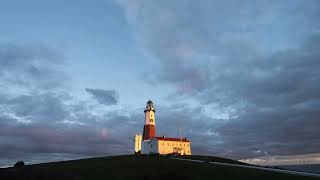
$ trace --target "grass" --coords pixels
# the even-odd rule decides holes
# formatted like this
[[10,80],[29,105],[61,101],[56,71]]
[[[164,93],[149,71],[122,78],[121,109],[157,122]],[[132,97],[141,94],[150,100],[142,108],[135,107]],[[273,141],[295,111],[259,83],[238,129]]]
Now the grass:
[[[315,178],[285,174],[261,170],[237,167],[233,167],[206,163],[199,163],[175,160],[166,157],[139,155],[125,155],[123,156],[116,156],[93,158],[77,160],[38,164],[34,165],[30,165],[20,168],[10,168],[0,169],[0,179],[6,180],[7,179],[13,180],[17,179],[40,180],[46,179],[49,180],[54,179],[65,180],[87,180],[110,179],[114,180],[121,179],[138,179],[142,180],[147,179],[217,179],[221,180],[228,179],[270,179],[274,180],[281,179],[289,179],[293,180],[306,179],[315,179]],[[188,158],[230,163],[241,164],[241,162],[222,158],[203,156],[190,156],[182,158]]]

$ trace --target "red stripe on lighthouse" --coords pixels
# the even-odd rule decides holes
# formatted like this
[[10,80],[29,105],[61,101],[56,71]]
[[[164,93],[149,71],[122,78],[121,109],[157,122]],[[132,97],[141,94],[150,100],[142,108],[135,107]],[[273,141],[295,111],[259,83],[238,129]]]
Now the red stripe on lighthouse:
[[155,137],[155,127],[156,126],[152,125],[148,124],[150,125],[144,125],[143,136],[143,140],[149,140],[154,137]]

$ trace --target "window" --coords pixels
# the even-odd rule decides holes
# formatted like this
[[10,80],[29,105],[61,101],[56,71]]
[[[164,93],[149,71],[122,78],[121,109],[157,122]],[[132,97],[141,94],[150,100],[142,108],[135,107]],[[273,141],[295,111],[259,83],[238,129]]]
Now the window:
[[164,146],[164,143],[162,143],[162,146]]

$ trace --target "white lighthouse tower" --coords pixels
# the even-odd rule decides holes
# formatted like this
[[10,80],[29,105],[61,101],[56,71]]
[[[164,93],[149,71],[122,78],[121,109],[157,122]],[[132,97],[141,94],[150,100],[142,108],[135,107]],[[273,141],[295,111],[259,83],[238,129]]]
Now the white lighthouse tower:
[[145,123],[143,133],[143,140],[149,140],[155,137],[156,132],[155,123],[155,108],[152,101],[150,99],[147,103],[146,107],[144,111],[145,115]]

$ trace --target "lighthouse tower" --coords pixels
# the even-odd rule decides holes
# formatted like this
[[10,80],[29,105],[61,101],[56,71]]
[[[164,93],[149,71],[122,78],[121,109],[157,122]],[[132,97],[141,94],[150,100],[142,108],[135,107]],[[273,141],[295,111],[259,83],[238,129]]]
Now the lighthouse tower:
[[155,125],[155,108],[152,101],[150,99],[147,103],[146,107],[144,111],[145,115],[145,123],[143,133],[143,140],[149,140],[154,137],[155,137],[155,130],[156,132]]
[[163,155],[172,154],[176,154],[177,153],[181,155],[191,155],[191,141],[186,138],[185,136],[183,139],[180,132],[180,138],[161,136],[156,137],[155,118],[155,108],[153,103],[150,99],[147,103],[145,110],[144,108],[145,118],[145,122],[142,137],[140,133],[135,135],[134,142],[134,149],[136,154],[159,154]]

